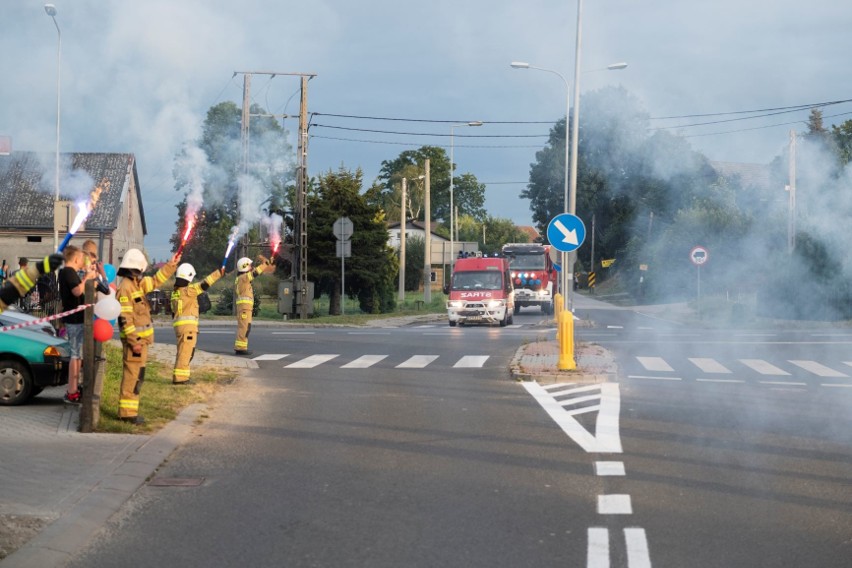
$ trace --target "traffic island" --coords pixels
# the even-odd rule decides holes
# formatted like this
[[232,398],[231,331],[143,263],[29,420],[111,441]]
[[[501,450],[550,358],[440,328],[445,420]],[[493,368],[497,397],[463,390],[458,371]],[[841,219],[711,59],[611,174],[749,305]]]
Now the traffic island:
[[560,351],[558,340],[543,340],[521,345],[510,364],[510,369],[513,379],[520,381],[534,381],[540,384],[571,383],[597,383],[612,382],[616,380],[617,368],[613,354],[599,345],[585,342],[576,342],[575,353],[576,369],[561,372],[558,368]]

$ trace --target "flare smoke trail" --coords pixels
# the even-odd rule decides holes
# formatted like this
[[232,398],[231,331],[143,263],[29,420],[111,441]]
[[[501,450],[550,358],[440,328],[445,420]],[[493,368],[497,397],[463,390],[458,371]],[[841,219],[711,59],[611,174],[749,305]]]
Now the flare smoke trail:
[[269,235],[269,241],[272,255],[274,256],[279,250],[282,239],[281,234],[281,230],[283,223],[283,218],[275,212],[267,217],[263,217],[261,221],[268,231]]

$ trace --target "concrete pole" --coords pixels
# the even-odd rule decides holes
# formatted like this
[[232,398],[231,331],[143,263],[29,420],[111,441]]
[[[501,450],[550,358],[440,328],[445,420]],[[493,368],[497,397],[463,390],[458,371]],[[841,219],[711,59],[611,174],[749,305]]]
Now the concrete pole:
[[430,193],[430,160],[425,158],[424,201],[425,230],[424,255],[424,304],[428,307],[431,302],[431,216]]
[[404,287],[405,281],[406,229],[406,208],[407,178],[403,177],[402,182],[400,214],[401,214],[400,233],[400,247],[399,290],[399,301],[404,304],[405,296],[405,291]]
[[[571,147],[569,193],[569,213],[576,215],[576,194],[577,178],[578,138],[580,103],[581,46],[582,30],[582,0],[578,0],[577,11],[575,60],[574,79],[574,111],[571,126]],[[568,254],[567,265],[562,268],[569,285],[564,289],[565,298],[565,306],[573,312],[573,272],[576,259],[576,250]]]

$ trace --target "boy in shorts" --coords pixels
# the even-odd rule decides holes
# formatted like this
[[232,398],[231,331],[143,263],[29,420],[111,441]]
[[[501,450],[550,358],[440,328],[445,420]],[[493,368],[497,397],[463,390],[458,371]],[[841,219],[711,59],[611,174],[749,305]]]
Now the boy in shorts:
[[[85,282],[96,277],[96,272],[92,270],[85,270],[84,253],[77,247],[70,245],[64,249],[65,266],[59,271],[59,289],[64,312],[81,306],[84,302]],[[82,355],[84,310],[62,317],[67,333],[67,339],[71,347],[71,357],[69,367],[69,377],[67,389],[64,398],[64,402],[75,404],[80,402],[81,395],[79,387],[79,378],[82,362]],[[78,271],[82,271],[82,279]]]

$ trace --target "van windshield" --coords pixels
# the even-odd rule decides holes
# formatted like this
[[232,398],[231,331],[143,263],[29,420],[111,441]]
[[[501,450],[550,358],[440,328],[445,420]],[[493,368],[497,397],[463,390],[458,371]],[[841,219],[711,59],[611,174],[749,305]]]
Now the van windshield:
[[463,272],[456,272],[453,277],[453,281],[452,290],[500,290],[502,287],[502,276],[501,272],[495,271],[465,271]]

